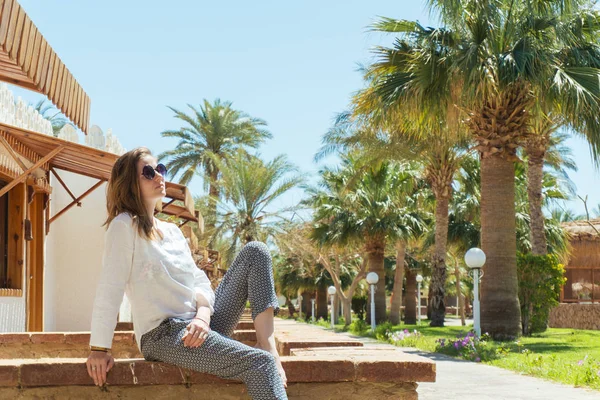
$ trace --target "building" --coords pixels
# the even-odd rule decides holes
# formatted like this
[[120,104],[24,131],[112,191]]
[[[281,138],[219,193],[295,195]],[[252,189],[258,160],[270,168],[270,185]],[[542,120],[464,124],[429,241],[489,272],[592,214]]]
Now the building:
[[600,330],[600,218],[588,221],[576,221],[563,224],[564,229],[569,233],[570,238],[571,252],[568,262],[565,267],[566,282],[561,291],[560,304],[550,311],[549,327],[560,328],[587,329]]
[[[44,94],[73,123],[54,137],[50,123],[29,106],[20,101],[15,102],[6,85],[0,86],[0,332],[39,331],[76,331],[89,330],[95,286],[99,276],[104,236],[103,223],[106,217],[105,190],[112,166],[123,149],[113,135],[104,133],[97,127],[89,128],[90,99],[15,0],[0,1],[0,80]],[[182,226],[189,221],[200,222],[200,215],[195,211],[193,197],[185,186],[167,182],[167,195],[159,211]],[[86,145],[78,144],[78,134],[74,126],[86,134]],[[127,314],[126,302],[121,313]]]

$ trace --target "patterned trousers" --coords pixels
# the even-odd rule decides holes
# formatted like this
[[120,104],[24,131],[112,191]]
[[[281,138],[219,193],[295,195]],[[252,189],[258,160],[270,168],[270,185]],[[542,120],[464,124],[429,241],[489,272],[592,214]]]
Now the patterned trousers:
[[259,242],[250,242],[241,251],[223,278],[215,293],[215,312],[211,319],[211,330],[205,342],[199,347],[194,348],[184,347],[182,339],[190,320],[175,318],[165,319],[158,327],[143,335],[140,344],[145,359],[151,361],[160,361],[228,379],[240,380],[244,382],[252,399],[288,399],[279,374],[274,357],[268,352],[245,345],[229,338],[237,325],[247,302],[249,300],[253,318],[272,306],[277,313],[279,306],[274,287],[271,257],[266,245]]

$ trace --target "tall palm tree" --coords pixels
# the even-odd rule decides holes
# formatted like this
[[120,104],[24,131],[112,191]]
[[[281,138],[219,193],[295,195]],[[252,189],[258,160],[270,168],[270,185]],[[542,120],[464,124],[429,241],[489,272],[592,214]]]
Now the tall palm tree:
[[282,154],[271,161],[265,162],[257,156],[249,154],[242,150],[238,150],[227,160],[221,159],[214,155],[210,156],[214,165],[220,172],[221,176],[219,189],[223,191],[224,201],[219,201],[218,220],[214,237],[219,237],[223,234],[228,234],[231,245],[226,255],[229,261],[239,246],[254,240],[266,241],[282,231],[283,224],[289,221],[289,215],[296,210],[296,206],[281,208],[275,208],[275,202],[283,195],[303,182],[303,177],[297,174],[296,169]]
[[[455,124],[449,126],[444,119],[449,116],[444,114],[424,115],[418,110],[419,115],[411,115],[412,110],[401,105],[396,108],[382,106],[382,101],[372,89],[368,88],[357,95],[354,100],[352,113],[343,113],[339,116],[333,129],[324,136],[324,145],[318,154],[317,159],[321,158],[333,151],[341,149],[347,151],[361,147],[374,160],[384,159],[400,161],[413,160],[423,165],[426,179],[431,187],[435,200],[435,247],[432,258],[434,268],[430,288],[432,292],[432,313],[431,326],[444,326],[445,312],[446,251],[448,224],[448,204],[453,192],[452,184],[462,159],[468,156],[469,137],[466,130]],[[399,296],[393,296],[392,300],[396,302],[392,308],[391,320],[396,321],[399,317],[394,310],[398,309]],[[399,242],[396,247],[398,260],[404,252],[405,243]],[[396,281],[401,282],[402,267],[397,272]],[[415,118],[425,122],[418,124],[410,124]],[[371,80],[368,74],[365,79]]]
[[351,155],[342,155],[342,167],[337,170],[327,169],[321,170],[322,182],[322,189],[311,189],[311,198],[306,201],[313,206],[315,225],[311,237],[322,245],[330,245],[334,244],[342,246],[354,242],[360,242],[364,247],[368,262],[368,270],[379,275],[375,303],[377,323],[386,320],[384,253],[387,241],[411,237],[415,232],[423,230],[425,225],[422,216],[412,208],[398,203],[396,193],[400,191],[406,191],[406,187],[415,187],[414,174],[403,171],[402,166],[388,162],[383,162],[375,166],[363,167],[358,162],[359,157]]
[[167,167],[170,171],[171,177],[181,174],[179,182],[186,186],[196,174],[204,177],[204,186],[209,192],[209,207],[210,211],[206,216],[206,227],[209,232],[214,229],[216,221],[216,203],[220,197],[218,182],[220,172],[215,160],[226,160],[233,156],[238,149],[257,148],[264,140],[273,137],[265,128],[266,122],[260,119],[251,117],[242,111],[232,109],[232,102],[223,102],[217,98],[212,104],[205,99],[199,108],[188,105],[191,111],[190,115],[169,106],[177,119],[183,121],[184,126],[175,130],[166,130],[161,133],[162,137],[171,137],[179,140],[175,148],[164,152],[159,155],[159,160],[167,160]]
[[[388,30],[402,33],[404,40],[399,40],[390,48],[379,49],[381,60],[370,68],[378,73],[374,87],[389,104],[419,102],[423,108],[433,112],[455,106],[461,110],[481,156],[481,204],[482,246],[487,256],[486,279],[482,280],[481,319],[482,328],[498,340],[517,337],[521,333],[519,304],[517,292],[516,253],[515,189],[514,182],[516,150],[530,133],[529,124],[534,106],[554,112],[571,128],[587,137],[596,156],[600,153],[600,124],[597,117],[600,110],[600,52],[597,43],[599,28],[598,17],[588,1],[547,0],[543,1],[429,0],[433,12],[439,15],[444,26],[438,29],[424,28],[416,22],[385,20]],[[421,43],[420,52],[406,51],[405,41]]]

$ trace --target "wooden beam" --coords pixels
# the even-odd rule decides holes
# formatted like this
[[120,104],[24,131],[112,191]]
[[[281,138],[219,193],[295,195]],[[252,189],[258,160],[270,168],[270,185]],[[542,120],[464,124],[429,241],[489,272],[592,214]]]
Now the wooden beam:
[[49,224],[50,224],[76,204],[80,204],[82,199],[89,195],[91,193],[105,182],[107,182],[103,180],[101,180],[98,182],[84,193],[56,214],[51,218],[50,217]]
[[49,161],[66,147],[62,146],[55,149],[36,163],[17,178],[12,181],[0,190],[0,197],[7,193],[11,189],[18,184],[26,180],[30,173],[34,171],[44,164]]
[[76,200],[76,198],[75,196],[70,190],[65,183],[58,174],[54,168],[51,168],[51,171],[64,188],[74,201]]
[[22,169],[24,171],[28,170],[27,169],[26,165],[25,165],[9,143],[8,143],[4,137],[0,135],[0,144],[2,144],[12,157]]

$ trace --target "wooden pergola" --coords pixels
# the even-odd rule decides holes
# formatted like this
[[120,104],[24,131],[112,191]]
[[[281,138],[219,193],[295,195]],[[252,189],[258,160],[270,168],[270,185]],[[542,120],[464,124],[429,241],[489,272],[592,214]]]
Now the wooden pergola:
[[90,104],[90,99],[45,39],[16,0],[0,0],[0,80],[14,84],[46,95],[59,110],[84,132],[88,133]]
[[[49,193],[51,189],[47,173],[51,172],[65,189],[72,199],[71,203],[48,219],[47,223],[50,224],[75,205],[81,206],[81,201],[101,185],[109,180],[112,168],[119,156],[111,153],[50,136],[0,123],[0,143],[20,166],[22,170],[20,174],[0,168],[0,177],[8,178],[9,183],[0,190],[0,197],[19,184],[28,181],[36,187],[36,191]],[[182,219],[182,224],[189,222],[199,222],[199,214],[194,208],[194,199],[186,186],[166,181],[166,200],[156,211]],[[64,170],[99,180],[83,194],[75,196],[61,178],[57,170]],[[41,177],[36,179],[36,175]]]

